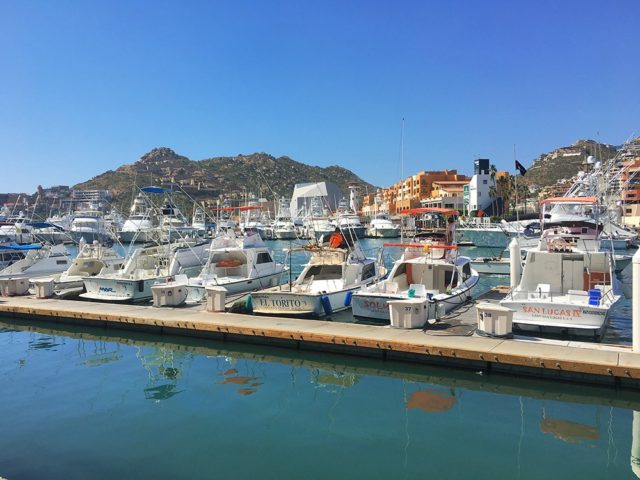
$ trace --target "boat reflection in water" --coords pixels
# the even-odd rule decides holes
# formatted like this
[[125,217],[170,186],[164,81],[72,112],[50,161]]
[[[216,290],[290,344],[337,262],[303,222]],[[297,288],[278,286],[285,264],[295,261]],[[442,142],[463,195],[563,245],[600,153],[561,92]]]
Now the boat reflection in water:
[[406,409],[417,409],[429,413],[436,413],[448,411],[455,405],[457,400],[453,391],[450,392],[437,389],[415,391],[408,399],[406,403]]
[[599,428],[567,420],[545,418],[540,423],[540,430],[544,433],[549,434],[558,439],[566,442],[575,444],[587,442],[594,442],[600,439]]
[[[433,478],[635,478],[640,470],[640,395],[632,391],[498,375],[345,356],[178,337],[12,320],[0,321],[0,377],[3,381],[3,434],[0,438],[0,474],[7,478],[70,478],[79,455],[92,457],[92,479],[125,477],[133,468],[142,477],[207,478],[207,474],[231,478],[260,478],[268,471],[270,477],[290,478],[303,470],[305,478],[422,478],[426,472],[437,472]],[[30,449],[14,439],[37,438]],[[127,455],[128,462],[112,462]],[[460,452],[465,451],[465,461],[460,463]]]

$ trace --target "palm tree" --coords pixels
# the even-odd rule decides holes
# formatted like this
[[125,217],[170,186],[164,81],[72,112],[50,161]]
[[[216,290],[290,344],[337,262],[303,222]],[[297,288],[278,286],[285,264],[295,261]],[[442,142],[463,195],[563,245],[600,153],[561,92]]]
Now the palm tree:
[[495,217],[496,214],[496,208],[495,204],[496,196],[496,183],[495,179],[497,171],[496,165],[491,164],[489,169],[491,181],[490,189],[489,194],[491,198],[492,202],[492,212]]

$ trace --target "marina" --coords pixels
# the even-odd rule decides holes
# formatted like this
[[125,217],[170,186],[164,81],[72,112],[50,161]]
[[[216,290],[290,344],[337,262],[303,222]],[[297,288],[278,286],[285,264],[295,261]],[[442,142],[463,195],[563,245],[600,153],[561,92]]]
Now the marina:
[[2,158],[0,196],[0,480],[212,479],[440,479],[445,480],[640,479],[640,138],[634,126],[640,114],[636,44],[640,3],[550,2],[292,2],[76,2],[72,5],[36,1],[7,3],[3,9]]

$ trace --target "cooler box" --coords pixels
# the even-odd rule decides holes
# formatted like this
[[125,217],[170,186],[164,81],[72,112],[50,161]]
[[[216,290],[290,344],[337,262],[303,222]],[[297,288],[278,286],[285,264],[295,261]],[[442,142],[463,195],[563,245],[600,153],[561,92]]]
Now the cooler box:
[[151,287],[153,298],[153,307],[173,306],[177,306],[181,305],[185,302],[187,294],[187,289],[186,285],[172,282],[158,285],[154,285]]
[[226,304],[226,295],[227,291],[226,288],[219,286],[207,286],[206,289],[207,305],[206,309],[210,312],[224,312]]
[[588,291],[589,297],[589,305],[595,306],[599,306],[602,297],[602,293],[600,289],[594,288],[595,289],[591,289]]
[[24,295],[28,294],[29,284],[29,280],[26,278],[9,278],[3,286],[3,294],[7,296],[13,296]]
[[483,302],[476,305],[477,313],[477,325],[478,333],[490,336],[502,337],[512,335],[513,310],[494,303]]
[[44,299],[52,297],[54,293],[54,280],[51,278],[44,278],[40,279],[37,279],[33,281],[35,288],[36,294],[36,298],[40,299]]
[[428,306],[428,300],[425,298],[410,298],[405,300],[396,300],[388,302],[390,314],[390,322],[392,327],[401,328],[423,328],[427,320]]

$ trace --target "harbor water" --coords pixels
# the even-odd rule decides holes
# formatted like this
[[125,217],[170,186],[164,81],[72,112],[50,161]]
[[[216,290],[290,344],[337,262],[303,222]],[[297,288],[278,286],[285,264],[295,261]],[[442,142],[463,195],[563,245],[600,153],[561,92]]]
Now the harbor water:
[[325,478],[552,479],[610,479],[635,478],[631,465],[634,433],[636,449],[640,448],[640,431],[632,431],[634,410],[640,410],[640,399],[632,392],[457,370],[237,344],[0,318],[0,383],[2,387],[0,451],[0,476],[8,479],[217,478],[250,479]]

